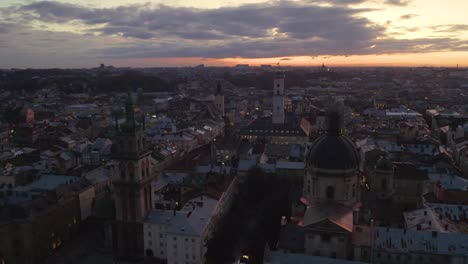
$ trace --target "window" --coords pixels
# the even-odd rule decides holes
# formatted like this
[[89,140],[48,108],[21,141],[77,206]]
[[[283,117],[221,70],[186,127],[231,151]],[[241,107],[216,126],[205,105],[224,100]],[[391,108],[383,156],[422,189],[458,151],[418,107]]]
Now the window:
[[337,256],[336,252],[332,252],[331,254],[331,258],[336,258]]
[[323,242],[329,242],[331,240],[331,236],[328,234],[322,234],[321,237]]
[[149,249],[147,249],[146,252],[146,256],[151,257],[153,257],[153,251]]
[[160,234],[160,238],[163,238],[163,234]]
[[152,236],[152,233],[150,232],[148,232],[148,236]]

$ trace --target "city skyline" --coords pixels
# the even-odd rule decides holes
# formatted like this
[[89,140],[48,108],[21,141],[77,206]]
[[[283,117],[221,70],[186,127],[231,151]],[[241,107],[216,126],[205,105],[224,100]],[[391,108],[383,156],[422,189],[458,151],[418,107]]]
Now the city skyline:
[[393,0],[273,1],[244,0],[240,1],[193,1],[181,0],[168,4],[161,1],[113,1],[107,0],[69,1],[35,1],[8,0],[0,2],[0,68],[92,67],[102,63],[118,66],[142,67],[163,66],[191,66],[202,63],[215,66],[228,66],[244,63],[254,65],[267,64],[289,66],[315,66],[323,63],[335,66],[453,66],[468,67],[468,20],[463,12],[468,9],[468,3],[452,0],[441,2],[420,0],[404,1]]

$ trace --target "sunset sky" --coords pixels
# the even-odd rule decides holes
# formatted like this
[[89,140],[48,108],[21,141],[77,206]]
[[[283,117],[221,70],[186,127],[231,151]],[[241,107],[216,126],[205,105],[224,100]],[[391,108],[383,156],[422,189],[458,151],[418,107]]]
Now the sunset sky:
[[238,63],[312,66],[324,64],[335,66],[357,65],[367,66],[457,66],[468,67],[468,1],[458,0],[287,0],[266,1],[256,0],[179,0],[163,1],[133,0],[67,0],[47,1],[25,0],[0,0],[0,68],[94,67],[102,63],[110,65],[140,67],[209,65],[234,65]]

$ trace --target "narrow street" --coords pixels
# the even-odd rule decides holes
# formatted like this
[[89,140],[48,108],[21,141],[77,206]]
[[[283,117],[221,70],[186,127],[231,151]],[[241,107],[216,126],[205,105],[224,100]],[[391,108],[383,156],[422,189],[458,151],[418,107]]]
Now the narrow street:
[[[259,264],[263,263],[263,256],[266,243],[276,246],[280,229],[280,222],[281,216],[288,216],[290,212],[290,206],[288,197],[290,186],[287,182],[278,180],[275,175],[254,175],[264,172],[258,171],[252,171],[247,177],[246,181],[239,186],[239,193],[235,200],[231,209],[221,220],[217,228],[214,233],[212,240],[208,242],[207,261],[208,264],[231,263],[244,255],[249,255],[249,264]],[[221,247],[218,243],[224,243]]]

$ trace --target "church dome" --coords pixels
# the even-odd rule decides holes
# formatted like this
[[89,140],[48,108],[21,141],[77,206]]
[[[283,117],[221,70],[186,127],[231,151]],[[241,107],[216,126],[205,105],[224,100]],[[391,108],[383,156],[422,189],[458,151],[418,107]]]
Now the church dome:
[[327,133],[316,139],[308,153],[307,158],[307,165],[318,169],[337,170],[341,170],[358,169],[360,160],[359,154],[353,141],[342,134],[341,123],[339,112],[330,112],[328,115],[328,126]]

